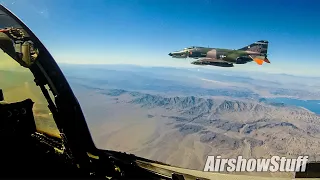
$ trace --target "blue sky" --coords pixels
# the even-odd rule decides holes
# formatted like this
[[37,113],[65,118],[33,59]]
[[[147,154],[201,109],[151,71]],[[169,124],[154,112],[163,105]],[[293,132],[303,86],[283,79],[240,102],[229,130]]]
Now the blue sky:
[[267,1],[257,0],[143,0],[52,0],[18,0],[14,1],[0,0],[3,4],[21,18],[39,37],[56,59],[57,62],[78,63],[121,63],[151,65],[189,66],[190,60],[172,59],[167,54],[172,51],[181,49],[190,45],[230,48],[239,48],[258,40],[264,39],[269,40],[269,58],[272,63],[259,66],[254,63],[238,66],[232,70],[245,70],[275,72],[294,74],[306,74],[314,76],[320,76],[319,66],[320,34],[319,12],[320,1],[314,0],[297,1],[283,0],[271,0]]

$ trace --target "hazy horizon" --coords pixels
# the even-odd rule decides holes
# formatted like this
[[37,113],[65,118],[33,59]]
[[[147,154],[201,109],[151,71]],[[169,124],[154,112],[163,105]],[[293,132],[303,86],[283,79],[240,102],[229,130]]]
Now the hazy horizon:
[[[56,63],[60,66],[67,65],[87,65],[91,66],[100,65],[118,65],[129,66],[148,67],[158,67],[184,69],[197,69],[202,70],[200,69],[222,72],[236,72],[253,73],[272,74],[281,75],[285,75],[301,77],[316,78],[320,78],[320,73],[319,75],[303,74],[286,72],[276,71],[258,71],[258,70],[242,68],[242,69],[237,68],[233,68],[217,67],[208,65],[206,66],[196,66],[191,64],[187,64],[183,66],[172,65],[168,64],[164,65],[146,64],[137,64],[131,63],[133,64],[127,63],[85,63],[87,62],[79,63],[58,62]],[[243,65],[241,66],[245,66],[247,65]]]

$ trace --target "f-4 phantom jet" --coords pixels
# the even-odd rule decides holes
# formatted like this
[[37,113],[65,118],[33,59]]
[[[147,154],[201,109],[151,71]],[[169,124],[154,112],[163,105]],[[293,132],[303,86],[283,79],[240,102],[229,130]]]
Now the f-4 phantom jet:
[[169,53],[169,56],[172,56],[174,58],[188,58],[199,59],[190,64],[199,65],[208,65],[224,67],[232,67],[236,64],[245,64],[249,62],[254,61],[259,65],[263,65],[263,62],[270,63],[267,57],[268,45],[268,41],[264,40],[261,40],[256,42],[242,48],[234,50],[230,49],[217,48],[201,47],[194,46],[186,48],[182,50]]

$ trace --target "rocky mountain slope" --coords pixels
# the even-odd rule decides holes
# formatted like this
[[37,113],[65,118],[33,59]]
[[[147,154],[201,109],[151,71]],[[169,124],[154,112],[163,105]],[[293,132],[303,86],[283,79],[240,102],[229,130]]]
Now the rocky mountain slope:
[[118,89],[95,89],[84,87],[91,93],[77,94],[84,111],[96,144],[100,148],[109,149],[131,153],[147,158],[152,159],[181,167],[202,170],[208,155],[220,155],[224,157],[234,158],[239,155],[249,158],[269,157],[273,155],[292,157],[307,154],[310,160],[320,160],[320,116],[303,108],[276,104],[269,104],[264,101],[226,99],[225,97],[170,96],[129,91]]
[[[127,103],[140,106],[141,108],[150,110],[161,109],[163,113],[159,113],[149,114],[148,118],[164,118],[172,120],[171,124],[173,129],[175,129],[183,136],[196,135],[200,143],[205,143],[217,148],[227,149],[227,151],[236,151],[246,146],[247,155],[256,157],[273,155],[298,155],[302,153],[313,155],[317,155],[320,145],[319,136],[320,138],[320,116],[302,108],[289,106],[281,106],[252,101],[242,100],[225,100],[218,98],[204,98],[192,96],[182,97],[166,97],[158,95],[146,94],[115,89],[103,93],[106,95],[118,97],[114,100],[118,103]],[[265,148],[265,153],[259,153],[260,148]]]

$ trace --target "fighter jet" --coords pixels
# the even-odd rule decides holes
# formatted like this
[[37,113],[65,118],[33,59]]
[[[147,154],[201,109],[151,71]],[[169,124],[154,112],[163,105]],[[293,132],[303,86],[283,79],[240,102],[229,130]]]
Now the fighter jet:
[[190,64],[199,65],[208,65],[224,67],[234,67],[234,64],[245,64],[249,62],[254,61],[259,65],[263,65],[263,62],[270,63],[267,57],[268,45],[269,42],[266,40],[260,40],[242,48],[233,50],[232,49],[214,48],[194,46],[186,48],[182,50],[169,53],[168,55],[174,58],[186,58],[199,59]]

